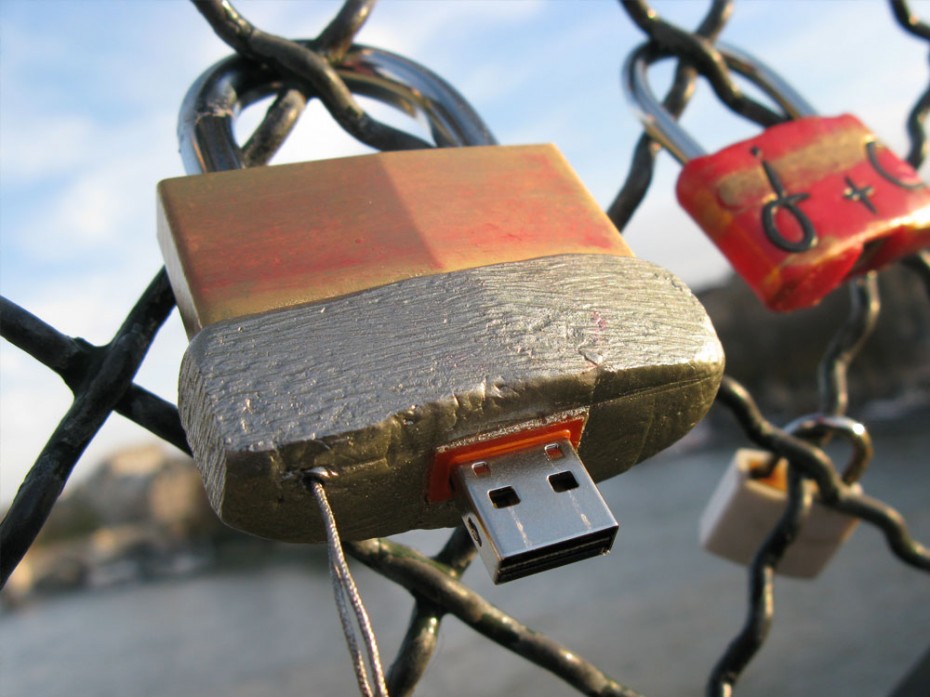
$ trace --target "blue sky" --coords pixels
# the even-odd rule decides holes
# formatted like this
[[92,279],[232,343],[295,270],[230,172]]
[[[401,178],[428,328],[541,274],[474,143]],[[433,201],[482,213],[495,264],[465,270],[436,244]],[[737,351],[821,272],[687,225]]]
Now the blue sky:
[[[0,291],[67,333],[104,343],[161,264],[155,237],[154,193],[157,180],[183,174],[175,138],[176,113],[187,87],[206,67],[229,53],[190,4],[181,0],[2,0],[0,14]],[[397,52],[423,63],[450,81],[473,103],[502,143],[554,142],[561,148],[601,204],[607,206],[623,180],[639,129],[623,100],[619,84],[619,65],[642,37],[612,0],[577,2],[546,0],[381,0],[358,41]],[[926,45],[896,28],[886,3],[840,0],[813,2],[758,0],[738,3],[723,39],[753,52],[783,74],[824,114],[855,112],[899,153],[906,149],[904,116],[930,78]],[[69,394],[59,378],[5,342],[0,347],[0,500],[8,501],[69,403]],[[696,288],[723,277],[727,266],[675,203],[672,191],[677,164],[664,156],[650,197],[631,222],[626,237],[637,254],[672,269]],[[269,31],[295,37],[315,36],[339,7],[330,1],[239,1],[236,6],[254,23]],[[277,162],[340,156],[365,151],[340,133],[316,108]],[[178,367],[186,339],[175,315],[159,337],[138,379],[141,384],[174,402]],[[710,150],[756,132],[723,111],[704,85],[685,122]],[[95,460],[118,446],[146,439],[146,432],[114,415],[78,466],[76,477],[86,473]],[[691,28],[708,3],[679,0],[655,3],[662,16]],[[911,2],[920,15],[930,19],[930,3]],[[656,89],[662,89],[668,71],[656,72]]]

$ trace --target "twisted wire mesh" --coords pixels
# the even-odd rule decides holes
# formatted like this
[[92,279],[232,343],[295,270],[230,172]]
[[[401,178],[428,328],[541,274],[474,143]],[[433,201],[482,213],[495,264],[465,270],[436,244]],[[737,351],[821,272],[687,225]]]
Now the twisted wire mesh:
[[[758,551],[748,569],[749,601],[744,624],[711,672],[707,685],[707,695],[728,695],[743,671],[763,644],[771,626],[774,610],[773,594],[774,570],[801,528],[801,513],[807,505],[803,479],[810,478],[817,483],[822,503],[880,527],[892,552],[904,562],[930,572],[930,551],[909,537],[904,519],[890,507],[852,491],[837,475],[832,461],[816,442],[800,442],[766,421],[748,392],[731,377],[725,377],[716,399],[731,410],[749,438],[758,445],[786,459],[789,465],[788,504],[784,514]],[[710,82],[719,100],[736,113],[765,127],[784,119],[745,96],[729,77],[726,63],[712,43],[699,32],[692,35],[662,20],[643,0],[624,0],[621,4],[658,52],[674,55],[680,63],[690,64]],[[847,370],[874,328],[881,304],[874,272],[849,284],[850,302],[849,315],[822,356],[818,373],[821,414],[844,414],[848,403]],[[908,131],[912,142],[908,161],[916,168],[922,163],[926,147],[923,125],[929,106],[925,91],[908,117]],[[636,208],[629,203],[645,188],[627,180],[609,211],[619,227],[629,218],[624,211]],[[916,19],[902,0],[892,0],[892,9],[902,27],[924,39],[930,38],[925,24]],[[918,270],[926,263],[925,252],[912,257],[907,263]],[[652,169],[636,175],[638,180],[648,180]],[[726,12],[717,12],[718,22],[725,21]],[[644,134],[641,147],[648,148],[649,138]]]
[[[164,270],[158,273],[108,345],[98,346],[64,335],[6,299],[2,299],[2,336],[59,374],[74,393],[74,401],[25,480],[0,528],[0,571],[4,583],[41,528],[80,455],[110,413],[116,411],[183,450],[188,450],[175,407],[132,382],[157,332],[174,305]],[[408,590],[414,598],[413,616],[387,676],[391,695],[412,694],[436,649],[442,618],[450,613],[482,635],[551,672],[585,695],[637,695],[573,652],[508,616],[459,581],[475,554],[467,533],[458,528],[433,558],[387,539],[345,543],[349,555]],[[909,535],[904,519],[888,506],[852,491],[841,479],[819,441],[792,437],[766,420],[747,391],[731,378],[725,378],[717,400],[734,415],[750,440],[789,461],[789,507],[748,568],[749,602],[744,625],[711,672],[707,694],[729,694],[739,676],[763,644],[773,616],[772,590],[775,567],[795,537],[808,494],[802,484],[805,478],[817,482],[824,504],[873,524],[882,531],[892,552],[906,564],[930,571],[930,553]],[[263,65],[282,83],[276,99],[240,153],[244,166],[265,164],[294,128],[309,98],[318,98],[345,130],[363,142],[381,150],[429,147],[422,139],[376,121],[359,106],[336,71],[373,6],[373,0],[348,0],[332,23],[312,42],[294,43],[255,28],[226,1],[210,0],[194,2],[216,32],[240,54]],[[644,32],[656,51],[677,59],[674,81],[663,103],[676,116],[685,110],[698,74],[707,78],[719,100],[734,112],[762,125],[777,123],[785,117],[742,93],[713,44],[732,13],[732,1],[714,0],[700,25],[691,33],[664,21],[643,1],[621,2],[632,21]],[[844,414],[847,400],[846,371],[874,326],[879,304],[874,276],[850,284],[850,314],[825,352],[818,372],[822,414]],[[622,231],[648,191],[659,146],[645,133],[636,146],[626,182],[607,212]],[[911,164],[919,166],[926,153],[925,117],[930,110],[930,87],[919,98],[908,119]],[[902,0],[891,0],[892,9],[903,29],[930,42],[930,32]],[[905,261],[930,286],[930,262],[925,251]]]

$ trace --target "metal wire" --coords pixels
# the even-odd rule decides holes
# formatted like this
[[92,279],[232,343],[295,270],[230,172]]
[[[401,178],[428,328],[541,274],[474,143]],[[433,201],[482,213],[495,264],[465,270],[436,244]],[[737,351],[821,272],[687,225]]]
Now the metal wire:
[[129,313],[114,337],[106,346],[93,346],[82,340],[64,336],[3,297],[1,335],[29,353],[61,375],[74,393],[74,401],[23,481],[0,527],[0,584],[4,585],[40,531],[80,456],[112,411],[119,411],[153,432],[188,451],[176,409],[131,382],[159,329],[175,304],[166,273],[161,270]]
[[923,251],[915,254],[904,260],[904,266],[914,271],[919,277],[923,283],[930,299],[930,251]]
[[[906,125],[910,146],[906,161],[917,170],[924,162],[928,153],[928,139],[925,126],[930,109],[930,84],[919,97],[908,115]],[[930,24],[921,20],[913,13],[906,0],[889,0],[894,18],[904,30],[930,45]],[[904,260],[904,265],[919,275],[930,297],[930,250],[917,253]]]
[[407,547],[385,539],[375,539],[361,542],[346,544],[348,551],[365,564],[431,602],[441,606],[478,632],[506,648],[556,675],[584,694],[593,695],[633,697],[639,693],[621,685],[591,664],[551,639],[532,630],[492,605],[479,595],[456,580],[442,564]]
[[[406,111],[427,114],[436,146],[495,142],[477,115],[458,125],[448,112],[466,110],[454,90],[401,57],[351,44],[371,11],[374,0],[348,0],[318,38],[298,43],[260,31],[224,0],[194,0],[216,33],[239,54],[218,66],[193,89],[184,110],[192,116],[182,127],[182,153],[190,172],[265,164],[287,138],[310,99],[319,99],[348,134],[381,150],[429,147],[433,144],[372,119],[357,103],[352,93],[374,96]],[[134,384],[133,378],[156,334],[175,304],[163,269],[132,309],[111,342],[101,347],[64,335],[5,298],[0,305],[2,336],[59,374],[74,393],[74,401],[24,481],[0,529],[0,572],[4,584],[41,528],[78,458],[110,413],[116,411],[182,449],[188,450],[175,407]],[[459,527],[435,558],[387,540],[345,543],[347,553],[412,593],[415,602],[407,632],[387,673],[386,688],[391,695],[411,695],[435,652],[442,620],[449,613],[482,635],[561,678],[573,688],[587,695],[637,695],[578,655],[499,610],[459,581],[476,553],[467,533]],[[859,518],[881,530],[893,555],[914,568],[930,571],[930,551],[911,538],[904,520],[889,506],[857,492],[843,480],[820,444],[821,433],[801,439],[769,423],[744,387],[727,376],[721,386],[717,401],[732,413],[750,441],[789,461],[788,507],[748,568],[748,600],[745,622],[713,668],[706,687],[709,695],[728,695],[755,654],[761,649],[772,621],[774,570],[797,534],[801,513],[810,503],[805,479],[817,483],[821,504]],[[628,0],[621,5],[650,42],[649,50],[677,61],[673,84],[662,103],[677,118],[688,104],[698,73],[705,76],[723,105],[764,126],[783,120],[786,116],[745,96],[733,81],[727,63],[715,44],[733,9],[731,0],[714,0],[694,33],[667,23],[643,0]],[[823,415],[843,415],[847,404],[846,372],[873,328],[880,304],[874,278],[868,277],[850,285],[850,312],[825,353],[817,373]],[[648,191],[659,145],[645,133],[638,141],[625,182],[609,210],[610,218],[622,230]],[[277,96],[255,133],[241,148],[231,139],[232,118],[239,108],[269,93]],[[930,87],[919,98],[907,121],[911,164],[918,167],[927,153],[925,121],[930,108]],[[930,27],[914,17],[904,0],[890,0],[893,13],[905,31],[930,42]],[[930,254],[922,251],[906,261],[930,289]],[[210,94],[209,110],[196,100]]]
[[[739,676],[763,644],[773,617],[773,570],[797,532],[806,493],[802,483],[806,477],[817,482],[824,504],[868,521],[882,530],[892,552],[905,562],[923,570],[930,569],[927,550],[909,537],[902,517],[883,503],[855,493],[838,477],[828,457],[816,444],[828,441],[830,434],[823,434],[814,442],[804,443],[775,428],[764,419],[747,391],[727,376],[720,389],[717,400],[731,409],[751,440],[789,461],[788,508],[749,566],[749,596],[745,623],[712,671],[707,686],[707,695],[730,695]],[[733,111],[764,126],[775,123],[778,115],[743,97],[730,78],[726,61],[710,40],[699,33],[691,34],[662,20],[643,0],[622,0],[622,6],[651,42],[639,50],[648,62],[666,54],[690,65],[708,79],[719,99]],[[847,369],[874,329],[881,305],[874,273],[850,283],[850,311],[823,355],[817,372],[822,414],[843,415],[848,405]],[[608,211],[621,231],[648,185],[657,148],[642,138],[635,155],[648,168],[643,174],[633,171]],[[912,143],[909,160],[916,168],[925,157],[926,143],[923,125],[930,107],[930,89],[922,95],[908,118],[908,130]],[[930,39],[930,27],[915,18],[902,0],[891,0],[892,8],[898,21],[908,31],[926,40]],[[926,280],[927,253],[915,254],[905,262]],[[715,37],[727,15],[718,10]],[[676,118],[681,112],[668,112]]]
[[[692,159],[706,155],[704,150],[657,101],[649,85],[647,74],[651,64],[667,56],[652,43],[647,41],[629,54],[623,69],[623,86],[629,106],[636,113],[648,134],[683,164]],[[772,70],[749,55],[736,48],[720,44],[719,54],[728,68],[743,76],[769,96],[777,103],[781,111],[778,117],[780,121],[814,115],[814,109],[791,86]]]
[[774,613],[773,577],[775,568],[790,546],[799,531],[804,511],[811,505],[811,493],[803,487],[803,479],[797,470],[789,469],[787,496],[788,504],[781,518],[757,552],[749,568],[748,581],[749,610],[739,633],[731,642],[711,672],[706,691],[708,696],[730,696],[737,679],[764,643],[770,629]]
[[838,415],[845,413],[848,405],[847,374],[850,365],[873,331],[877,322],[881,306],[877,281],[877,274],[871,273],[848,284],[850,300],[850,309],[847,319],[837,332],[820,361],[818,372],[818,386],[821,399],[820,409],[823,414]]
[[[325,524],[330,565],[336,603],[361,693],[366,697],[386,697],[388,693],[376,639],[367,613],[345,558],[336,520],[326,494],[324,484],[329,478],[329,473],[320,467],[306,473],[305,483],[315,498]],[[355,628],[356,624],[361,634],[366,651],[364,656],[359,648]],[[354,614],[355,625],[349,612],[350,605]]]
[[[626,179],[614,200],[607,209],[608,216],[621,233],[647,193],[654,174],[655,160],[662,147],[651,136],[644,132],[637,141]],[[662,101],[663,106],[672,117],[679,118],[694,93],[698,70],[686,60],[678,60],[672,84]],[[705,16],[695,31],[696,35],[714,42],[731,16],[733,5],[732,0],[714,0]]]
[[[195,0],[194,4],[211,25],[218,36],[241,55],[275,70],[279,75],[296,77],[308,83],[336,121],[345,131],[361,142],[379,149],[403,150],[429,147],[428,143],[417,137],[376,120],[369,116],[354,99],[349,89],[325,56],[308,47],[262,31],[251,24],[226,0]],[[328,28],[331,34],[336,33],[331,23]],[[360,28],[361,23],[354,23],[355,28]],[[349,25],[344,30],[349,33]]]
[[718,98],[733,112],[757,123],[762,126],[771,126],[784,121],[784,116],[746,96],[732,78],[724,58],[711,41],[699,34],[693,34],[661,19],[658,13],[643,0],[620,0],[630,18],[646,35],[654,47],[661,52],[689,62],[708,80]]

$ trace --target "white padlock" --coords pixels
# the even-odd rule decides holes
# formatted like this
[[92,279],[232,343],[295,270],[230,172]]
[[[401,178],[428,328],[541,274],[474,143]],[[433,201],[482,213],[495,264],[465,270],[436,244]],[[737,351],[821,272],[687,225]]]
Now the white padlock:
[[[766,538],[776,526],[787,506],[787,461],[781,460],[771,467],[772,453],[763,450],[739,449],[706,507],[701,519],[699,537],[702,546],[714,554],[747,566]],[[858,519],[827,508],[818,501],[816,483],[806,479],[802,484],[810,490],[812,503],[804,508],[799,534],[775,568],[777,574],[802,578],[815,578],[857,526]],[[861,487],[854,482],[862,473],[871,455],[871,443],[865,430],[860,424],[844,417],[818,417],[814,419],[800,420],[786,430],[798,434],[822,433],[827,427],[852,437],[855,448],[853,460],[843,477],[854,493],[861,493]],[[771,469],[763,478],[757,473]]]
[[[751,473],[766,468],[773,455],[767,451],[744,448],[738,451],[701,516],[700,537],[702,547],[708,551],[741,564],[748,565],[759,548],[784,513],[787,505],[787,480],[788,462],[780,460],[768,476],[755,479]],[[859,523],[858,519],[829,509],[816,500],[816,484],[806,480],[803,486],[811,488],[814,501],[803,513],[801,528],[797,537],[774,570],[778,574],[812,579],[819,574],[836,551],[851,534]],[[863,489],[857,484],[852,484],[853,491],[860,493]]]

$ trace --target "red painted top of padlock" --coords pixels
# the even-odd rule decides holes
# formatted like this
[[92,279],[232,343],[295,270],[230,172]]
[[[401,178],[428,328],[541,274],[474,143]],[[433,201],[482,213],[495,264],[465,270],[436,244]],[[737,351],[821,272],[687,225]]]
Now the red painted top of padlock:
[[849,277],[870,271],[930,244],[930,190],[912,167],[889,151],[857,118],[847,115],[832,118],[810,117],[781,124],[714,154],[693,159],[682,169],[677,186],[678,200],[717,245],[737,271],[771,310],[785,311],[812,306]]
[[393,152],[169,179],[159,183],[159,238],[182,317],[190,336],[214,322],[337,297],[410,278],[564,254],[607,254],[632,257],[632,252],[557,149],[551,145],[474,147]]

